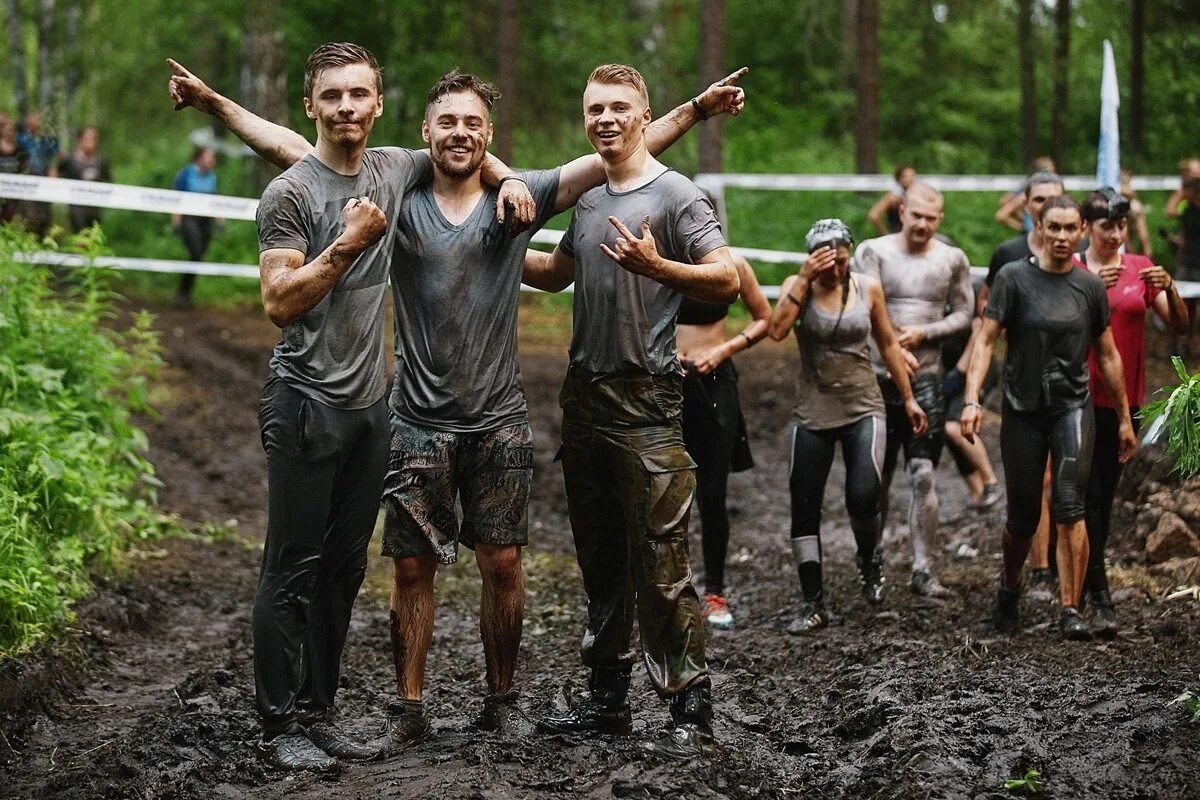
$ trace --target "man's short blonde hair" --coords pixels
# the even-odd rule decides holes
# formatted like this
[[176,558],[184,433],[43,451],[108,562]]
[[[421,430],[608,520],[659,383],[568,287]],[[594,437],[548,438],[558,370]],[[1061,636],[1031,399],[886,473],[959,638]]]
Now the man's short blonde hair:
[[924,200],[935,204],[941,210],[944,206],[944,199],[942,193],[930,184],[923,182],[916,182],[906,190],[904,197],[906,205],[911,200]]
[[587,83],[628,85],[634,88],[649,106],[649,101],[647,88],[645,80],[638,70],[630,66],[619,64],[604,64],[595,68],[589,77]]

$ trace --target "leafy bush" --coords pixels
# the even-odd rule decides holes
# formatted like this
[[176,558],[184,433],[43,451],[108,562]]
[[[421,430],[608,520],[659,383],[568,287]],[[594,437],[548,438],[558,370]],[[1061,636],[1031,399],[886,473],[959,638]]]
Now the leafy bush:
[[[153,510],[154,467],[145,459],[146,437],[131,421],[131,412],[148,410],[145,379],[161,361],[149,315],[138,315],[123,333],[105,325],[116,314],[106,272],[95,268],[55,271],[20,261],[16,253],[37,249],[31,236],[0,224],[0,659],[22,651],[68,618],[70,602],[88,590],[90,570],[114,566],[132,541],[162,532],[165,523]],[[100,237],[97,232],[75,240],[85,255],[98,253]]]
[[1173,356],[1172,363],[1180,383],[1173,387],[1165,387],[1158,394],[1167,394],[1166,398],[1158,399],[1145,405],[1139,414],[1144,422],[1153,422],[1163,417],[1167,439],[1165,457],[1175,459],[1173,470],[1178,472],[1186,478],[1200,472],[1200,373],[1190,376],[1181,357]]

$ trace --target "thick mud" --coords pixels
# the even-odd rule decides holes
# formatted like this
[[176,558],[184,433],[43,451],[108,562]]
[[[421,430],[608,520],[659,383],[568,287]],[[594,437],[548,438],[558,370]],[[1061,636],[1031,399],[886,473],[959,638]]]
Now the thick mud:
[[[896,480],[887,574],[891,590],[883,609],[871,609],[858,595],[837,465],[826,497],[825,554],[838,623],[810,639],[783,632],[799,601],[789,548],[784,430],[790,406],[794,355],[791,345],[763,345],[740,358],[743,400],[758,468],[732,477],[734,539],[728,576],[737,629],[712,636],[708,651],[714,674],[720,758],[683,766],[642,758],[636,751],[637,738],[655,734],[668,717],[643,676],[635,673],[636,737],[581,740],[536,735],[511,740],[475,731],[470,721],[481,704],[483,660],[477,625],[478,579],[470,556],[439,576],[439,608],[427,679],[427,699],[437,734],[387,762],[351,766],[335,777],[287,776],[265,771],[255,759],[249,617],[265,510],[265,470],[255,418],[274,330],[258,314],[162,311],[159,322],[170,365],[158,389],[161,417],[146,422],[160,476],[162,505],[186,521],[234,530],[211,541],[172,541],[145,548],[130,579],[101,589],[80,607],[78,629],[66,643],[0,673],[6,712],[0,719],[0,796],[39,798],[534,798],[571,797],[824,798],[1012,797],[1002,783],[1039,769],[1048,797],[1193,797],[1200,789],[1200,726],[1169,700],[1199,679],[1200,603],[1166,599],[1130,551],[1114,553],[1122,635],[1110,644],[1067,644],[1057,639],[1053,601],[1026,596],[1024,630],[1015,637],[996,636],[988,624],[1003,507],[981,514],[965,510],[965,490],[947,459],[938,472],[943,507],[939,568],[957,596],[944,602],[918,599],[907,592],[906,485]],[[582,590],[574,562],[560,472],[552,462],[558,435],[557,387],[566,363],[561,342],[522,342],[522,363],[537,442],[526,623],[519,677],[523,708],[532,716],[583,689],[577,646],[584,622]],[[340,699],[342,719],[365,736],[381,727],[383,707],[393,694],[386,616],[387,563],[376,557],[350,633]],[[987,432],[997,460],[995,417]]]

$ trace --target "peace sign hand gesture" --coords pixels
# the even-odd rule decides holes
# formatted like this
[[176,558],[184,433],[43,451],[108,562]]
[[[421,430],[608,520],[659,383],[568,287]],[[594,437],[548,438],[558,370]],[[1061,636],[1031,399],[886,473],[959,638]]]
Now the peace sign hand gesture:
[[640,229],[643,237],[637,238],[616,216],[608,216],[609,221],[617,230],[619,235],[615,243],[615,249],[611,249],[603,243],[599,245],[601,250],[622,267],[635,274],[653,278],[658,272],[661,259],[656,247],[656,243],[651,230],[649,214],[643,220]]

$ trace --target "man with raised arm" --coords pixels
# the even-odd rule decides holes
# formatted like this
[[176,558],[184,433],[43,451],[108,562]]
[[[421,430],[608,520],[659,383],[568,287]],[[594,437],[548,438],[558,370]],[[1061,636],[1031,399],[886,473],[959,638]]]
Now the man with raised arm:
[[871,350],[886,407],[887,439],[883,468],[880,525],[886,524],[888,488],[902,447],[911,489],[908,519],[912,556],[911,591],[922,596],[943,597],[949,594],[933,574],[929,556],[937,528],[939,512],[935,476],[944,443],[945,398],[940,349],[941,339],[969,330],[973,312],[973,293],[968,259],[962,250],[934,238],[943,217],[943,195],[927,183],[915,183],[908,189],[901,210],[902,230],[896,233],[863,242],[855,253],[854,270],[881,281],[889,317],[895,326],[900,345],[917,357],[920,366],[911,381],[913,394],[928,417],[929,425],[921,436],[914,432],[900,392],[877,349]]
[[400,148],[366,148],[368,136],[383,107],[380,70],[372,54],[355,44],[339,43],[317,47],[306,64],[304,105],[317,130],[317,145],[267,187],[258,209],[261,287],[266,314],[284,332],[270,362],[271,372],[260,403],[261,432],[268,463],[268,527],[253,619],[257,708],[263,725],[262,755],[272,765],[286,769],[333,770],[336,758],[367,759],[379,750],[348,740],[333,723],[334,698],[351,610],[365,573],[367,547],[373,530],[388,462],[388,427],[383,332],[384,303],[398,208],[407,191],[432,179],[429,155]]
[[566,733],[631,733],[632,723],[628,694],[634,656],[630,640],[636,613],[649,678],[660,697],[668,701],[673,725],[667,736],[646,745],[652,753],[683,759],[709,752],[713,743],[711,685],[704,650],[705,633],[688,557],[687,530],[695,482],[694,463],[684,448],[681,429],[682,371],[676,352],[676,315],[684,293],[697,300],[729,303],[738,296],[739,277],[710,202],[692,182],[659,163],[648,150],[645,133],[651,117],[645,80],[632,66],[602,65],[591,73],[583,97],[585,132],[603,161],[607,183],[581,196],[570,227],[552,254],[530,251],[526,260],[526,282],[553,292],[575,282],[573,331],[569,370],[560,395],[563,417],[561,457],[574,539],[588,601],[588,624],[582,641],[583,662],[591,669],[589,695],[572,709],[540,720],[542,730]]
[[[392,428],[390,466],[384,489],[386,513],[383,553],[395,559],[391,628],[399,698],[389,709],[389,744],[393,748],[425,734],[431,728],[422,701],[424,670],[433,627],[434,579],[438,565],[455,562],[459,542],[474,549],[482,579],[481,614],[488,692],[476,724],[487,730],[507,729],[517,699],[512,677],[520,641],[524,601],[521,549],[527,542],[527,506],[532,476],[532,440],[517,358],[516,321],[522,262],[533,230],[513,237],[488,212],[497,191],[483,185],[481,171],[493,131],[489,113],[499,94],[476,76],[454,70],[431,88],[421,133],[430,146],[434,166],[433,183],[411,193],[399,207],[392,267],[397,375],[391,396]],[[172,88],[177,100],[214,114],[259,152],[284,167],[311,149],[299,135],[249,114],[176,65]],[[535,197],[535,228],[576,202],[582,192],[605,181],[602,160],[593,153],[554,170],[519,173]],[[700,119],[716,113],[741,111],[744,94],[735,86],[742,69],[649,127],[649,147],[658,153]],[[456,497],[463,508],[461,525],[455,514]]]

